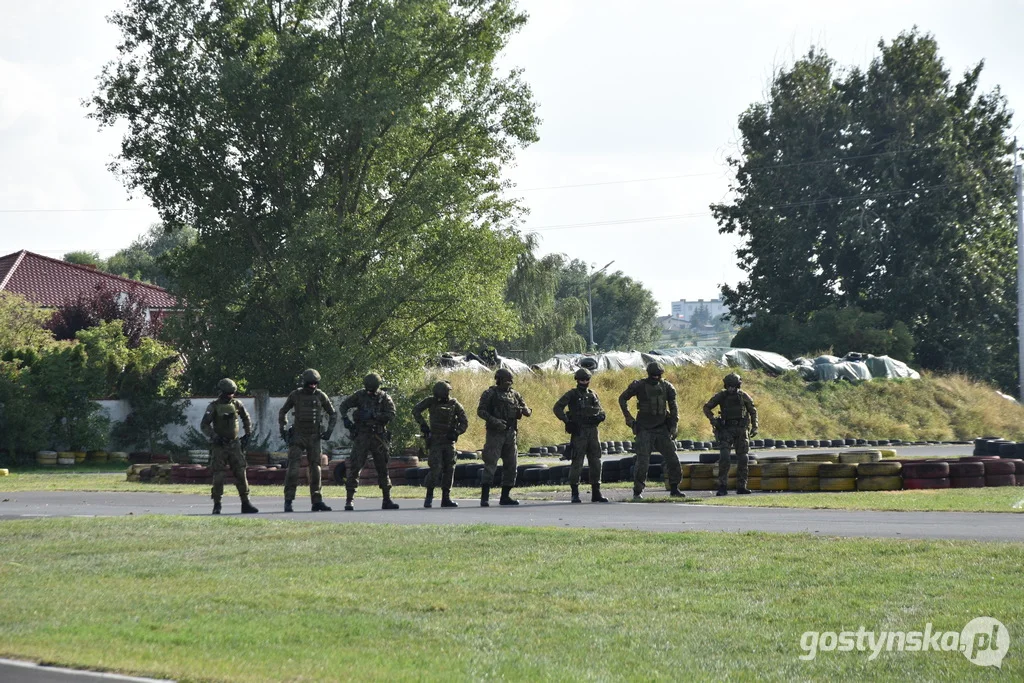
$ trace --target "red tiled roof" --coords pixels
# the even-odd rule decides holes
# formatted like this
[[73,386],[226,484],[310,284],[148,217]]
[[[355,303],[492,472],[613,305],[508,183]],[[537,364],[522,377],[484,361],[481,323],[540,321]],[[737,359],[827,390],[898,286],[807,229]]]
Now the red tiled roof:
[[54,307],[76,301],[80,295],[91,296],[97,289],[105,288],[113,292],[126,292],[133,285],[150,308],[161,309],[174,309],[178,307],[176,299],[163,288],[114,275],[85,266],[70,263],[23,250],[0,257],[0,290],[18,294],[43,307]]

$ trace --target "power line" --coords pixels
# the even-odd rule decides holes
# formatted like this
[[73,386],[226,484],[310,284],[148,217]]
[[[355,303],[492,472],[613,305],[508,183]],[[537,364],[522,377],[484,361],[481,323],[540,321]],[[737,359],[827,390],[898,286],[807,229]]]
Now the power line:
[[76,213],[99,212],[129,212],[150,210],[146,208],[141,207],[137,208],[88,208],[66,209],[0,209],[0,213]]
[[523,192],[564,189],[622,184],[647,182],[707,176],[720,175],[721,171],[710,172],[646,178],[596,182],[592,183],[585,183],[551,186],[524,188],[517,190]]

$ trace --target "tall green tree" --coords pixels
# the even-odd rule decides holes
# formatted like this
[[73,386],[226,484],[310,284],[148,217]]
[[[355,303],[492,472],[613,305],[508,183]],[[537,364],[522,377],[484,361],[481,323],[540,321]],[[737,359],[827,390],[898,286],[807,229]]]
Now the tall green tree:
[[[639,282],[625,275],[621,271],[591,275],[585,262],[574,258],[563,270],[559,288],[559,298],[576,298],[587,304],[588,300],[587,282],[590,277],[590,297],[593,307],[594,341],[599,350],[646,350],[660,338],[661,331],[657,321],[657,306],[652,293]],[[576,332],[589,342],[590,336],[588,311],[584,310],[584,315],[576,322]]]
[[37,350],[54,344],[54,337],[46,326],[52,314],[19,295],[0,290],[0,353],[26,347]]
[[63,261],[74,264],[90,266],[102,270],[106,270],[106,264],[105,260],[101,258],[98,252],[90,251],[72,251],[64,254]]
[[914,356],[924,368],[965,371],[1012,387],[1017,380],[1014,342],[1015,298],[1014,198],[1011,168],[1010,112],[999,90],[979,93],[980,63],[953,83],[932,36],[913,30],[879,46],[879,54],[867,69],[842,68],[818,49],[774,76],[767,101],[754,104],[740,116],[741,154],[729,162],[736,171],[733,201],[712,206],[721,231],[745,238],[737,256],[748,277],[735,288],[723,287],[724,300],[739,323],[769,314],[794,316],[799,322],[819,309],[855,307],[885,316],[885,327],[903,321],[916,341]]
[[518,72],[498,73],[492,62],[525,19],[510,0],[131,0],[111,19],[121,32],[119,59],[105,68],[90,106],[101,124],[127,127],[117,167],[130,187],[144,190],[168,226],[193,225],[198,234],[195,244],[176,251],[170,272],[187,310],[174,321],[192,381],[206,388],[222,375],[247,377],[251,386],[284,390],[303,367],[318,366],[330,390],[372,368],[394,373],[414,370],[452,340],[499,337],[514,329],[515,318],[503,299],[506,282],[524,245],[514,229],[521,207],[501,196],[501,171],[518,148],[535,140],[537,123],[530,91]]
[[130,245],[111,256],[102,267],[106,271],[120,276],[151,283],[161,287],[173,289],[174,284],[168,272],[168,263],[174,259],[176,249],[186,249],[195,243],[197,234],[195,229],[189,226],[168,226],[158,223],[153,225]]

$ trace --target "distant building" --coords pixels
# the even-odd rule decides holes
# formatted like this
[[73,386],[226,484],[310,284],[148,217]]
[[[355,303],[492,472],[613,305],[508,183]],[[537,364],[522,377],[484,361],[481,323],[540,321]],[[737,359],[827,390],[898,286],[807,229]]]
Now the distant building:
[[110,291],[120,300],[131,290],[135,291],[145,303],[147,320],[164,315],[180,307],[175,298],[163,288],[110,274],[85,265],[74,264],[22,250],[0,257],[0,290],[20,295],[39,306],[52,309],[75,301],[80,297],[88,297],[103,289]]
[[712,320],[730,312],[720,299],[715,299],[707,300],[699,299],[695,301],[682,300],[671,302],[671,313],[672,317],[690,320],[695,312],[704,307]]

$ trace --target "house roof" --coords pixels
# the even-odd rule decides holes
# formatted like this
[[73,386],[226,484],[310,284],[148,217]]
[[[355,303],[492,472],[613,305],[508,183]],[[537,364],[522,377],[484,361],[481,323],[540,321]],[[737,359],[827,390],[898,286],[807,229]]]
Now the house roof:
[[134,286],[150,308],[161,309],[171,309],[179,307],[176,299],[161,287],[110,274],[88,266],[78,265],[23,250],[0,257],[0,290],[18,294],[43,307],[55,307],[76,301],[82,294],[89,295],[98,289],[105,288],[114,292],[124,292]]

